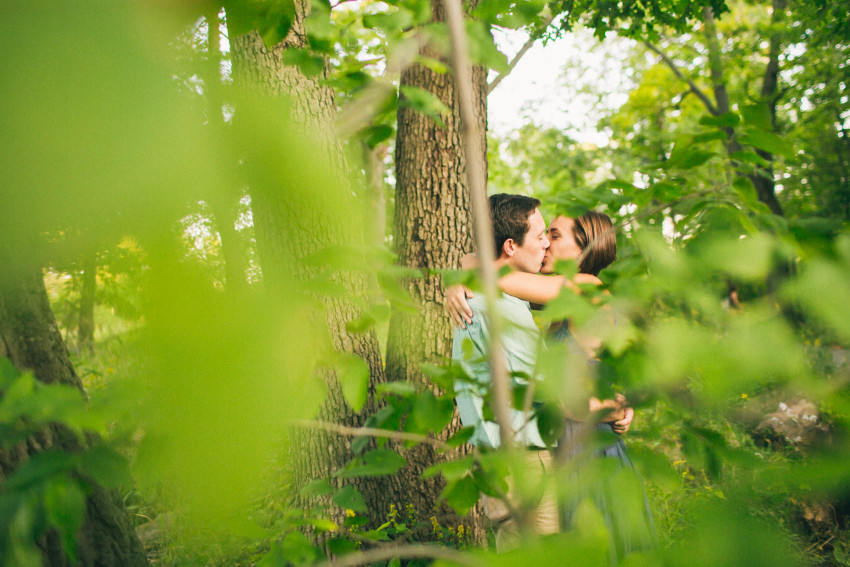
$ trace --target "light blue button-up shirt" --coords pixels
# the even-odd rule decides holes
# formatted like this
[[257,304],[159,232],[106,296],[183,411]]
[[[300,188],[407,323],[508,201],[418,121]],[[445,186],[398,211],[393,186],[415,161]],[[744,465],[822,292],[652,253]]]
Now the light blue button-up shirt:
[[[459,362],[468,374],[481,383],[481,386],[459,381],[455,381],[456,401],[461,421],[465,427],[475,426],[475,431],[470,441],[474,445],[498,447],[500,443],[499,428],[495,422],[485,421],[483,415],[483,397],[492,382],[488,357],[490,340],[486,306],[483,296],[479,294],[468,300],[474,314],[472,323],[465,329],[456,329],[454,333],[452,355],[453,360]],[[534,377],[540,333],[533,319],[528,302],[503,293],[497,300],[497,305],[502,317],[504,329],[501,340],[508,372],[521,372]],[[546,447],[537,429],[536,419],[531,419],[521,410],[511,409],[510,416],[515,442],[521,446]]]

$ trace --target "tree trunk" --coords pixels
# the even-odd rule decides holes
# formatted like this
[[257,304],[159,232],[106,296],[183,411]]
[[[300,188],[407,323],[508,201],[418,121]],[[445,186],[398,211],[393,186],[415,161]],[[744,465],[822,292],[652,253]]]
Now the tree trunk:
[[[784,18],[784,13],[786,6],[786,0],[772,0],[771,32],[767,67],[763,79],[761,93],[761,101],[768,106],[771,118],[772,131],[776,131],[776,111],[779,70],[779,58],[781,47],[781,35],[780,26]],[[775,190],[774,173],[772,165],[773,155],[766,151],[757,148],[756,152],[769,163],[765,168],[767,176],[757,175],[752,176],[759,200],[766,204],[775,215],[783,216],[783,210],[776,197]]]
[[92,252],[86,259],[83,268],[80,304],[78,334],[78,347],[81,351],[85,348],[91,349],[94,341],[94,333],[95,327],[94,314],[96,290],[97,256],[96,252]]
[[[720,47],[717,38],[717,33],[712,9],[707,6],[704,10],[704,30],[709,56],[709,65],[712,85],[718,114],[724,114],[730,112],[730,103],[723,71]],[[775,194],[772,167],[768,167],[767,172],[770,177],[766,178],[756,173],[748,175],[756,189],[758,199],[769,207],[772,213],[782,216],[783,212]],[[775,96],[776,80],[778,73],[778,31],[771,38],[771,57],[762,87],[770,87],[769,80],[773,77],[773,92]],[[735,138],[732,128],[726,128],[727,140],[726,144],[727,150],[730,154],[741,151],[742,147]],[[772,155],[761,150],[756,150],[758,154],[772,163]],[[784,0],[774,0],[774,10],[776,10],[776,4],[783,4],[780,11],[784,10]],[[775,109],[775,99],[771,105]],[[773,19],[778,16],[774,11]]]
[[385,165],[383,159],[387,152],[383,144],[371,149],[365,142],[361,142],[361,149],[365,173],[365,196],[369,202],[368,209],[374,215],[367,241],[379,246],[383,246],[386,236],[386,201],[384,183]]
[[[343,244],[356,245],[364,243],[355,218],[342,223],[328,217],[330,211],[345,210],[349,215],[357,210],[349,190],[342,147],[334,135],[333,123],[336,111],[333,92],[320,78],[308,78],[298,68],[283,65],[282,56],[285,47],[304,47],[303,22],[309,3],[298,0],[295,22],[287,37],[272,49],[267,49],[257,32],[237,36],[231,35],[234,80],[237,86],[247,87],[268,97],[288,99],[290,124],[294,137],[305,139],[308,133],[314,133],[322,155],[314,161],[325,171],[291,171],[288,179],[273,180],[266,184],[259,182],[250,186],[258,249],[266,287],[273,293],[295,277],[309,277],[309,273],[294,273],[299,259],[324,247]],[[360,314],[351,297],[365,297],[365,277],[338,274],[337,279],[349,290],[349,295],[331,300],[328,305],[327,319],[335,350],[359,355],[368,364],[373,381],[383,379],[383,368],[376,332],[350,333],[345,324]],[[349,439],[334,433],[318,430],[293,435],[292,445],[295,491],[315,479],[328,477],[352,458]],[[328,395],[318,419],[358,428],[374,407],[370,402],[362,412],[356,413],[346,404],[335,376],[329,373],[323,376],[328,387]],[[378,483],[373,479],[364,478],[345,481],[356,486],[364,496],[373,523],[385,521],[387,511],[378,506]],[[303,186],[329,172],[337,189],[332,194]],[[308,509],[329,500],[309,498],[294,494],[298,507]],[[341,524],[344,518],[343,510],[337,510],[334,519]],[[308,162],[295,164],[290,156],[288,163],[309,167]],[[235,120],[240,119],[238,106]]]
[[[19,369],[32,371],[37,379],[45,383],[67,384],[83,390],[81,381],[75,373],[49,304],[40,268],[22,258],[0,251],[0,266],[3,276],[0,280],[0,355],[8,358]],[[78,557],[80,565],[117,566],[147,565],[146,557],[119,494],[92,483],[92,492],[87,498],[84,524],[77,535]],[[0,483],[11,474],[18,465],[36,452],[53,448],[74,451],[81,450],[80,444],[74,436],[60,427],[54,425],[9,451],[0,452]],[[55,532],[40,542],[47,565],[67,565],[67,561]]]
[[[247,285],[246,276],[248,261],[241,239],[235,227],[238,214],[237,204],[240,198],[240,193],[235,187],[233,191],[212,192],[207,195],[208,202],[212,211],[221,246],[221,253],[224,264],[225,287],[229,291],[237,294],[243,291]],[[207,126],[211,136],[218,140],[223,140],[226,133],[226,126],[223,116],[224,96],[221,72],[222,55],[220,45],[221,35],[220,30],[219,5],[214,3],[208,7],[204,17],[207,22],[208,35],[207,44],[207,57],[203,75],[205,97],[207,104]]]
[[[399,265],[417,268],[458,268],[461,256],[473,249],[471,204],[466,172],[467,162],[462,144],[460,112],[452,77],[417,64],[402,72],[401,85],[420,87],[436,95],[452,111],[444,118],[444,126],[408,107],[399,108],[396,153],[395,239]],[[419,307],[417,313],[395,310],[391,319],[387,355],[387,374],[389,379],[433,386],[420,370],[422,362],[441,364],[451,355],[452,327],[444,311],[445,292],[440,277],[430,276],[408,280],[407,288]],[[462,520],[437,500],[444,484],[439,476],[421,482],[418,478],[423,470],[434,463],[451,459],[452,455],[437,453],[432,446],[421,446],[412,451],[409,465],[398,475],[391,479],[383,496],[386,506],[412,504],[420,518],[436,515],[442,525],[457,525],[461,520],[471,528],[473,538],[480,542],[483,534],[479,515],[475,513]],[[475,66],[473,74],[476,115],[483,138],[486,127],[486,69]],[[432,19],[438,23],[446,20],[440,0],[432,0]],[[440,435],[444,439],[461,427],[456,414],[452,424]],[[422,55],[434,58],[442,58],[426,46]],[[481,147],[486,149],[486,139],[481,139]],[[486,164],[486,150],[482,158]]]

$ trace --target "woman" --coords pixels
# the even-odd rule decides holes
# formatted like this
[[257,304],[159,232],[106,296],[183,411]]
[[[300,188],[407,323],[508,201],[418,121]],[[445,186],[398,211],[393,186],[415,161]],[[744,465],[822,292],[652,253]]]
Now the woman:
[[[620,437],[629,428],[634,412],[625,405],[625,398],[619,395],[613,400],[590,399],[589,408],[590,413],[610,411],[594,426],[569,417],[557,449],[559,459],[577,473],[574,479],[600,468],[609,470],[596,482],[573,482],[569,487],[563,514],[565,527],[571,527],[574,513],[580,501],[589,497],[603,513],[611,535],[611,557],[613,564],[628,551],[653,547],[654,541],[651,514],[642,488]],[[514,272],[500,278],[498,285],[503,292],[536,304],[544,305],[557,297],[565,287],[580,294],[579,284],[602,284],[597,275],[616,258],[616,238],[610,217],[598,212],[590,211],[576,218],[556,216],[546,230],[550,245],[538,274]],[[601,342],[598,338],[571,327],[567,320],[550,325],[547,341],[551,348],[563,347],[583,353],[592,364]],[[447,291],[447,307],[454,323],[459,326],[469,323],[474,315],[465,300],[473,294],[462,286],[454,286]],[[554,274],[556,262],[570,259],[578,263],[578,273],[572,280]],[[478,261],[469,255],[462,260],[462,268],[474,268]],[[637,521],[620,512],[626,509],[642,509]],[[623,506],[622,497],[633,501],[630,506]],[[595,459],[589,462],[588,457],[603,457],[602,461]],[[584,449],[590,446],[602,447],[591,451]]]

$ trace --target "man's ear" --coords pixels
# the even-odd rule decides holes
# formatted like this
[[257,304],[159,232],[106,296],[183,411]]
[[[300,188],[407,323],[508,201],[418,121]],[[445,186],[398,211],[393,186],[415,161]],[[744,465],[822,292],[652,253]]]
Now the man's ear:
[[507,257],[511,257],[515,255],[517,248],[516,242],[512,239],[507,239],[503,244],[502,248],[501,253],[507,256]]

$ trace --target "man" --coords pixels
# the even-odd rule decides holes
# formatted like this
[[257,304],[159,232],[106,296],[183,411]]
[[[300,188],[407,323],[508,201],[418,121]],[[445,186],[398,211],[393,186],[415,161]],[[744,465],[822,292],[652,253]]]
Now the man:
[[[486,306],[482,297],[477,296],[469,299],[470,306],[477,315],[465,328],[455,330],[452,355],[479,384],[456,382],[456,402],[463,426],[475,426],[471,444],[497,448],[500,442],[498,424],[484,419],[484,395],[491,381],[489,362],[487,356],[489,349],[489,332]],[[493,225],[497,270],[506,266],[516,271],[538,273],[549,245],[545,222],[539,210],[540,201],[529,196],[498,194],[489,198],[490,212]],[[532,316],[528,302],[503,293],[496,302],[505,324],[501,338],[508,374],[520,373],[533,377],[540,334]],[[515,443],[527,448],[526,465],[539,473],[551,468],[552,458],[539,434],[536,422],[520,410],[511,410],[510,414]],[[496,549],[503,550],[514,544],[518,535],[515,523],[504,504],[484,496],[483,503],[485,512],[492,521],[497,522]],[[544,497],[529,518],[540,535],[559,532],[557,504],[553,496]]]
[[[544,220],[538,209],[540,201],[529,196],[498,194],[490,197],[490,211],[493,228],[497,270],[507,266],[513,270],[531,273],[539,271],[549,244]],[[508,373],[522,372],[530,376],[534,373],[539,337],[539,331],[533,319],[528,302],[503,293],[497,300],[497,306],[505,322],[502,339]],[[454,334],[452,359],[460,362],[470,375],[486,387],[491,381],[489,364],[487,357],[489,350],[489,329],[483,297],[477,296],[469,300],[470,307],[479,315],[464,329],[458,329]],[[499,432],[497,423],[483,420],[483,401],[477,388],[470,384],[460,382],[456,385],[458,410],[464,426],[475,426],[476,430],[471,442],[476,445],[499,447]],[[511,418],[516,443],[528,446],[545,447],[533,421],[529,423],[521,411],[512,411]]]

